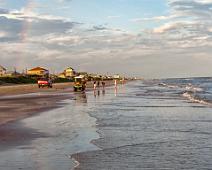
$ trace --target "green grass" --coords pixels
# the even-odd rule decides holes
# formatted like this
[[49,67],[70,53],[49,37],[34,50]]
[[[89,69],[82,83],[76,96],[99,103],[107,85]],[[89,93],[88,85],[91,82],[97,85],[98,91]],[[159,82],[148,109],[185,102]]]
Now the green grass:
[[[39,78],[33,77],[20,76],[18,77],[0,77],[0,85],[9,84],[35,84],[37,83],[37,79]],[[53,80],[53,83],[58,83],[73,82],[73,79],[59,78],[57,78]]]
[[0,85],[3,84],[32,84],[37,82],[37,80],[32,78],[21,76],[19,77],[0,77]]

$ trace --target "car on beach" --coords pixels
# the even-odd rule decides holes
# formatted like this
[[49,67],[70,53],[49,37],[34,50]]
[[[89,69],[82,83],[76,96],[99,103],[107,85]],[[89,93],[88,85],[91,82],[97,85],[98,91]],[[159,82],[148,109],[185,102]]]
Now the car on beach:
[[39,81],[37,83],[39,88],[40,88],[43,87],[41,88],[45,87],[52,88],[52,81],[50,79],[46,78],[42,78],[37,80]]
[[75,82],[74,80],[74,86],[73,87],[75,92],[78,91],[84,91],[86,87],[86,81],[84,76],[78,76],[74,78]]

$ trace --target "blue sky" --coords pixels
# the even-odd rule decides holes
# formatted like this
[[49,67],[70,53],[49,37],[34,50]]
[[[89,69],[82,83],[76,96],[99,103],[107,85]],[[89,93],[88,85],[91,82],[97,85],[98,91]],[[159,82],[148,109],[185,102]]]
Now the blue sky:
[[159,77],[178,77],[201,76],[211,76],[210,68],[212,63],[211,53],[212,39],[212,0],[0,0],[0,49],[2,53],[0,57],[0,64],[10,69],[15,67],[19,70],[36,66],[38,65],[46,67],[55,72],[61,72],[66,66],[71,66],[80,71],[84,71],[104,73],[118,73],[128,75],[133,75],[150,78]]
[[132,31],[138,31],[142,28],[150,28],[154,26],[159,23],[145,23],[147,22],[136,23],[130,22],[134,19],[144,18],[157,16],[161,15],[165,15],[168,11],[167,4],[165,0],[106,0],[108,1],[92,0],[48,0],[42,1],[44,0],[31,1],[33,0],[21,0],[17,1],[11,0],[7,0],[4,6],[8,9],[13,10],[20,10],[23,8],[27,7],[30,2],[32,2],[35,4],[31,10],[37,12],[41,14],[47,14],[55,16],[60,16],[71,20],[88,24],[93,25],[106,25],[110,27],[114,27],[125,30]]

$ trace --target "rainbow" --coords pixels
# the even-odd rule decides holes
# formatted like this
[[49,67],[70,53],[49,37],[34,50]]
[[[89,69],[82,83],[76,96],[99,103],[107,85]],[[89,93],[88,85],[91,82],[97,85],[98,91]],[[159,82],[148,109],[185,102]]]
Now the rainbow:
[[[23,23],[22,28],[22,30],[20,34],[21,40],[23,42],[25,42],[27,39],[28,33],[30,29],[31,24],[29,20],[25,20]],[[30,14],[33,10],[35,6],[35,2],[33,0],[29,0],[28,2],[27,0],[27,3],[23,11],[24,15],[26,15],[26,16]]]
[[20,34],[19,33],[20,37],[20,45],[18,45],[17,50],[18,51],[22,50],[19,55],[21,55],[18,60],[16,64],[18,68],[22,69],[24,72],[23,68],[24,70],[23,66],[25,66],[29,64],[30,63],[26,63],[25,59],[23,58],[24,52],[25,51],[27,50],[28,46],[27,42],[28,34],[30,30],[31,25],[31,21],[27,18],[28,15],[29,17],[31,12],[32,14],[32,12],[35,7],[35,2],[32,0],[28,0],[26,4],[22,12],[23,12],[23,15],[27,17],[23,21],[22,28]]

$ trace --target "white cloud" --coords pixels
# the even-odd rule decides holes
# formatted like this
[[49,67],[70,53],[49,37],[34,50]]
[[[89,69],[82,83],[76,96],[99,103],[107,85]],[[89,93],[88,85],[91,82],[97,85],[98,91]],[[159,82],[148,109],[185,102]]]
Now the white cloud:
[[191,27],[191,26],[196,24],[195,22],[189,21],[179,21],[177,22],[172,22],[166,23],[163,25],[159,27],[153,29],[153,32],[156,33],[164,33],[166,32],[175,30],[180,31],[180,29],[185,29],[186,31],[186,27],[189,28],[187,27]]
[[43,20],[62,20],[67,21],[67,19],[63,17],[54,16],[50,15],[40,15],[32,11],[28,10],[27,10],[24,8],[23,8],[19,11],[15,10],[8,13],[2,14],[0,14],[0,17],[4,17],[9,19],[24,20],[30,21],[42,19]]
[[177,14],[174,15],[160,16],[151,17],[147,18],[136,18],[129,20],[132,22],[137,22],[152,21],[156,21],[156,22],[158,21],[162,21],[169,20],[180,17],[180,15],[175,15]]

